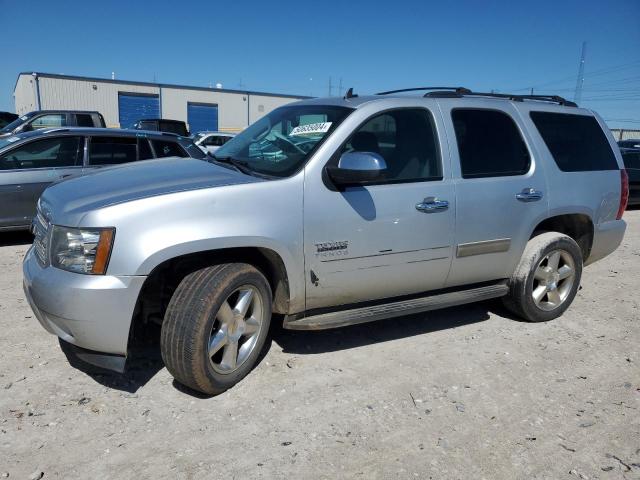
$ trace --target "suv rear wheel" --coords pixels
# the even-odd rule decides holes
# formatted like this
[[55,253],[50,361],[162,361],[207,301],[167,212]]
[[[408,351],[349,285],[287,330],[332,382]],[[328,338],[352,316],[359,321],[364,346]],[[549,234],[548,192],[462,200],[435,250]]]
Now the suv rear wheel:
[[512,312],[528,321],[535,322],[547,321],[561,316],[571,304],[579,287],[583,264],[581,249],[573,239],[566,235],[554,232],[546,232],[538,235],[529,240],[519,264],[510,281],[510,294],[503,299],[505,306]]
[[163,359],[169,371],[180,383],[207,394],[219,394],[233,386],[251,371],[259,357],[268,333],[271,315],[271,289],[265,277],[253,266],[246,264],[221,264],[196,271],[186,276],[173,294],[167,309],[161,331],[161,350]]

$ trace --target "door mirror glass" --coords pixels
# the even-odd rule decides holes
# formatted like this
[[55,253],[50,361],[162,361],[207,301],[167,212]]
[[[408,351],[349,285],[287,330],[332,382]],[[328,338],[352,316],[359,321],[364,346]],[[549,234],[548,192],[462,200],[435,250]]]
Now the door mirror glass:
[[341,155],[340,159],[337,166],[327,166],[327,172],[332,181],[338,186],[343,186],[360,185],[381,179],[386,171],[387,167],[385,160],[381,155],[373,152],[348,152]]

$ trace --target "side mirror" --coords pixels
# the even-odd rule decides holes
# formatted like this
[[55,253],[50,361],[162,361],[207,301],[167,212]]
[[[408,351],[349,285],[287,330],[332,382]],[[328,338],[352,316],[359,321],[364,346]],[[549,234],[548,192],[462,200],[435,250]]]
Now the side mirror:
[[337,166],[327,166],[327,172],[330,178],[336,186],[352,186],[365,184],[382,178],[387,168],[386,162],[382,156],[376,153],[370,152],[350,152],[342,154]]

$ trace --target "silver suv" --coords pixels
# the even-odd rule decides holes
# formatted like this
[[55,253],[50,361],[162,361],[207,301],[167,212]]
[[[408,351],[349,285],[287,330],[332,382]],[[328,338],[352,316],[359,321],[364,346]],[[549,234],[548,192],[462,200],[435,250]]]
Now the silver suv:
[[622,241],[626,225],[622,218],[628,195],[627,179],[617,145],[600,117],[561,98],[482,94],[463,89],[439,88],[419,96],[397,91],[373,96],[305,100],[275,109],[219,149],[212,161],[164,159],[117,167],[54,185],[42,194],[34,227],[35,240],[24,261],[24,289],[35,314],[45,329],[72,345],[81,359],[121,371],[134,333],[161,324],[160,349],[167,368],[179,382],[205,393],[220,393],[240,381],[257,363],[273,318],[282,321],[285,329],[324,329],[389,318],[498,297],[519,317],[536,322],[557,318],[569,307],[579,287],[583,267],[612,253]]

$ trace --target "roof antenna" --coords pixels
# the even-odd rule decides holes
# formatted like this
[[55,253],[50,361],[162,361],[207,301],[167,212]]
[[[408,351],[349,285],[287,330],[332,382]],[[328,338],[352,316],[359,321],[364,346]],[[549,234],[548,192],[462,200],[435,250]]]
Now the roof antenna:
[[358,95],[353,93],[353,87],[350,87],[347,91],[344,97],[345,101],[347,99],[354,98],[358,97]]

